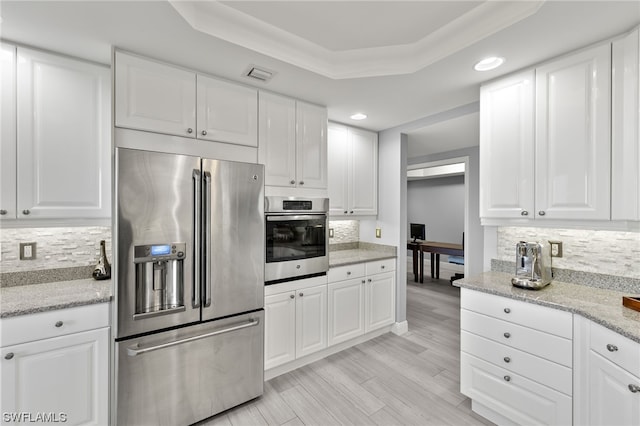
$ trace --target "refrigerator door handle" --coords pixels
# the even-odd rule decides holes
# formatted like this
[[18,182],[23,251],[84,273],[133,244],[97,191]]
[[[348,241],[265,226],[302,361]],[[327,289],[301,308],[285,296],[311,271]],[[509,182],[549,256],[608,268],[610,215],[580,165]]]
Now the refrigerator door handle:
[[204,301],[203,306],[208,308],[211,304],[211,259],[212,255],[211,250],[211,172],[205,170],[204,175],[204,212],[205,216],[204,223],[204,238],[205,242],[204,257],[205,268],[204,273]]
[[252,319],[246,323],[215,331],[179,340],[169,342],[153,346],[141,348],[136,344],[127,348],[127,354],[130,356],[137,356],[145,353],[178,345],[222,334],[239,330],[250,327],[256,326],[260,323],[259,319]]
[[199,169],[193,169],[192,177],[193,179],[193,201],[194,211],[193,215],[194,227],[194,244],[193,248],[194,258],[194,270],[192,288],[193,286],[192,299],[192,308],[199,308],[201,299],[200,295],[201,279],[201,251],[200,253],[201,238],[201,173]]

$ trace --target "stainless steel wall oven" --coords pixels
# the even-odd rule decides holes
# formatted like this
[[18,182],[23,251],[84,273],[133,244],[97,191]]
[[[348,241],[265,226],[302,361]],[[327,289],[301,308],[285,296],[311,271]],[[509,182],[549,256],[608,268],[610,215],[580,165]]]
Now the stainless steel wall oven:
[[265,282],[269,284],[321,274],[325,274],[328,270],[328,210],[329,198],[265,197],[266,230],[265,247],[266,251]]

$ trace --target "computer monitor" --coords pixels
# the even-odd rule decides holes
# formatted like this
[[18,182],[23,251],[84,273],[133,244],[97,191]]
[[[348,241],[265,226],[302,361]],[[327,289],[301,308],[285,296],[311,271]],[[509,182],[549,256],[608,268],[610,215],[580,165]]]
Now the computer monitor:
[[414,242],[417,240],[424,240],[426,239],[425,234],[425,224],[419,224],[411,223],[410,226],[410,235]]

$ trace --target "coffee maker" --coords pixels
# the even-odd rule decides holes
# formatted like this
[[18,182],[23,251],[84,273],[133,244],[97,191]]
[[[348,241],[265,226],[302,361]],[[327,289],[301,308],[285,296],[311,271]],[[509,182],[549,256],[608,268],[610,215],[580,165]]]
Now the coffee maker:
[[511,281],[513,286],[530,289],[541,289],[550,283],[552,278],[551,263],[551,245],[547,242],[530,242],[520,241],[516,246],[516,275]]

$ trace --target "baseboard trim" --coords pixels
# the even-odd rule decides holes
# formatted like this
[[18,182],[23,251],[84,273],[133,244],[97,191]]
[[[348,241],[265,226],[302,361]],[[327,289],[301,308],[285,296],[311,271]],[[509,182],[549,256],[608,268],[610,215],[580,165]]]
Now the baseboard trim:
[[397,335],[402,335],[408,332],[408,323],[406,320],[401,322],[397,322],[392,325],[391,332]]

